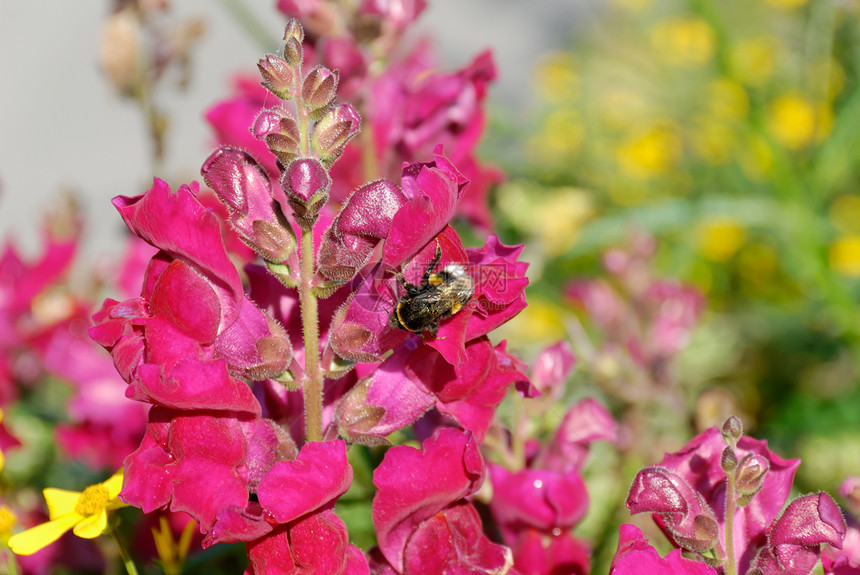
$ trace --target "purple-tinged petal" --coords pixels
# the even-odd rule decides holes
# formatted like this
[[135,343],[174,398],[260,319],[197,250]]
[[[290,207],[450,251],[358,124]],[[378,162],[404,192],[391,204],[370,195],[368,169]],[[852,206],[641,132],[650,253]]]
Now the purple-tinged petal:
[[347,463],[345,442],[339,440],[330,442],[307,442],[301,449],[295,461],[281,461],[274,464],[269,472],[260,482],[257,488],[257,496],[262,506],[280,523],[285,523],[332,503],[349,488],[352,481],[352,467]]
[[502,530],[506,542],[511,543],[517,538],[515,534],[524,525],[545,531],[551,531],[557,527],[570,528],[583,519],[588,509],[589,500],[584,482],[576,470],[563,474],[541,469],[524,469],[512,472],[499,465],[489,465],[489,471],[493,486],[493,499],[490,506],[493,515]]
[[283,327],[267,314],[261,310],[250,300],[245,298],[239,317],[216,338],[214,348],[219,357],[225,358],[230,372],[249,380],[260,380],[279,375],[286,370],[292,358],[292,350],[288,336]]
[[404,557],[409,540],[422,523],[454,503],[477,490],[483,480],[484,468],[483,461],[477,445],[471,435],[451,428],[443,428],[423,443],[423,452],[409,446],[396,446],[387,451],[383,460],[374,473],[374,485],[378,488],[373,501],[373,520],[380,548],[382,552],[395,569],[402,573],[404,569]]
[[542,393],[548,393],[555,397],[559,396],[563,391],[563,385],[574,366],[576,360],[569,343],[563,340],[543,349],[534,360],[534,367],[530,378],[533,385]]
[[546,574],[551,575],[558,573],[563,573],[571,575],[587,575],[590,571],[590,559],[592,551],[587,543],[571,535],[569,531],[554,530],[549,532],[531,528],[524,528],[518,535],[515,542],[509,545],[513,552],[515,569],[520,573]]
[[224,247],[220,225],[214,213],[204,208],[196,198],[197,185],[180,187],[176,192],[172,192],[166,183],[156,178],[153,187],[144,195],[133,198],[118,196],[112,200],[125,222],[134,233],[149,243],[161,249],[173,258],[182,260],[205,278],[215,291],[221,304],[219,330],[232,323],[238,315],[243,293],[240,278]]
[[661,558],[657,552],[648,542],[637,527],[625,524],[620,526],[620,537],[617,551],[611,563],[610,575],[652,575],[658,573],[662,575],[719,575],[716,570],[704,563],[684,558],[677,549],[668,554],[665,558]]
[[480,517],[472,505],[466,501],[462,501],[428,518],[418,526],[405,548],[403,574],[444,573],[452,575],[473,575],[479,573],[508,573],[513,563],[511,549],[491,542],[483,533]]
[[264,513],[258,504],[251,502],[245,508],[231,507],[221,509],[218,513],[214,524],[207,534],[202,543],[204,549],[218,543],[229,543],[254,541],[272,532],[274,525],[264,520]]
[[715,547],[719,540],[720,528],[713,510],[707,504],[700,493],[694,490],[683,477],[669,470],[654,465],[640,470],[634,480],[627,499],[626,504],[632,514],[647,512],[659,515],[677,545],[699,553],[703,553]]
[[434,406],[435,400],[434,396],[413,381],[405,372],[406,362],[411,352],[405,347],[401,347],[376,368],[371,377],[367,398],[369,404],[383,408],[386,413],[370,433],[383,437],[398,429],[408,426]]

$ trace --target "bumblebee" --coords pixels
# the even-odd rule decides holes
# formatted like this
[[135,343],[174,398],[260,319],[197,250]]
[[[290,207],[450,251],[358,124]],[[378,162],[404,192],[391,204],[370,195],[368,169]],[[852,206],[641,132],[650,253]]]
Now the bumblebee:
[[435,338],[439,327],[440,320],[453,316],[467,304],[474,292],[474,281],[464,267],[458,264],[448,264],[440,272],[433,272],[441,259],[441,248],[437,245],[435,256],[423,275],[421,283],[417,285],[407,282],[400,273],[396,275],[406,292],[397,302],[388,322],[391,327],[422,334],[426,333]]

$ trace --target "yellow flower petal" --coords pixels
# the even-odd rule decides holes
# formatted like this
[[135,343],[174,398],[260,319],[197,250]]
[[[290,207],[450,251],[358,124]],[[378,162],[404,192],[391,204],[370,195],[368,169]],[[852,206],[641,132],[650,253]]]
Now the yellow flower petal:
[[58,539],[83,518],[79,515],[73,513],[37,526],[12,536],[9,540],[9,547],[16,555],[30,555],[49,545]]
[[69,514],[74,513],[76,505],[82,493],[54,488],[47,488],[42,491],[48,507],[50,518],[53,520]]
[[107,514],[104,510],[93,516],[85,518],[76,525],[73,530],[74,534],[79,537],[89,539],[97,537],[103,533],[107,527]]
[[103,483],[103,484],[108,490],[109,495],[111,499],[116,499],[118,496],[122,488],[123,482],[124,469],[120,468],[117,472]]

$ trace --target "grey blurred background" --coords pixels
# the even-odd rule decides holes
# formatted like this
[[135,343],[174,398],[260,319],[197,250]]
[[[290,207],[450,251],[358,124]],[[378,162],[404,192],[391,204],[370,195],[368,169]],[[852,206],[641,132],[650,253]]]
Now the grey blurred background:
[[[63,191],[72,191],[80,198],[85,216],[84,257],[117,255],[124,227],[109,202],[114,195],[138,195],[151,185],[152,171],[146,130],[138,106],[115,95],[99,71],[96,56],[100,27],[109,9],[109,2],[56,0],[36,2],[0,2],[0,239],[13,238],[24,253],[32,256],[39,248],[39,226],[43,216]],[[417,27],[435,38],[442,65],[449,70],[466,64],[478,51],[492,47],[501,74],[490,96],[491,113],[504,113],[515,122],[526,122],[533,102],[530,86],[535,64],[541,53],[564,46],[566,41],[600,4],[600,0],[431,0]],[[253,73],[262,49],[233,19],[220,1],[189,0],[173,2],[170,14],[178,20],[197,15],[205,19],[206,33],[192,51],[193,69],[190,87],[184,93],[164,85],[158,97],[171,122],[167,140],[167,160],[164,170],[172,182],[199,179],[199,167],[211,149],[211,135],[203,117],[204,109],[228,93],[231,78],[238,70]],[[274,9],[274,0],[246,2],[273,39],[268,51],[276,50],[285,19]]]

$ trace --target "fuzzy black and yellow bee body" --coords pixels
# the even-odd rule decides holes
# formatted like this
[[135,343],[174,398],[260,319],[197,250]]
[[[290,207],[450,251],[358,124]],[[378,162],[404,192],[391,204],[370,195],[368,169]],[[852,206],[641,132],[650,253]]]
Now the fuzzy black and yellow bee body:
[[461,264],[450,263],[437,273],[433,271],[441,258],[441,250],[437,249],[436,256],[427,269],[420,284],[411,284],[399,275],[397,276],[406,293],[397,301],[389,320],[390,326],[421,334],[426,333],[435,338],[441,320],[452,316],[461,310],[474,295],[474,281],[465,268]]

